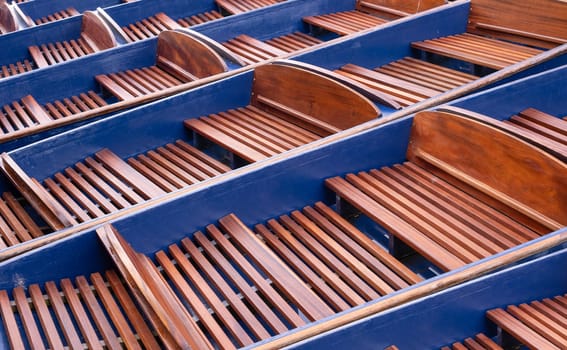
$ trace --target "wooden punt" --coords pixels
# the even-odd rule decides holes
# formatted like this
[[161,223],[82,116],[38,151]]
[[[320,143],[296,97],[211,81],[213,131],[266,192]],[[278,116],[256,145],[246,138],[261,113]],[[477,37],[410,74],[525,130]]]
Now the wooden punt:
[[[223,348],[305,346],[328,340],[320,333],[335,329],[360,335],[360,328],[375,320],[362,318],[454,285],[565,244],[566,163],[532,141],[524,141],[513,134],[462,115],[432,109],[311,149],[291,151],[292,157],[277,157],[194,187],[190,192],[104,226],[95,227],[0,264],[0,310],[5,327],[1,339],[5,347],[74,345],[102,346]],[[413,193],[429,193],[427,200],[454,207],[441,212],[418,213],[419,200],[403,218],[385,204],[378,214],[376,203],[361,208],[353,196],[356,191],[340,192],[341,200],[334,196],[338,176],[377,168],[386,173],[386,166],[396,172],[431,173]],[[567,67],[563,67],[455,101],[451,106],[501,118],[529,106],[555,115],[564,109],[560,102],[538,87],[564,83]],[[426,227],[407,224],[412,220],[425,220],[432,227],[431,234],[453,231],[480,241],[491,240],[493,231],[467,228],[480,225],[491,226],[511,238],[532,230],[538,236],[466,262],[441,251],[437,246],[450,244],[464,256],[469,251],[466,243],[420,238]],[[565,284],[553,267],[531,280],[519,272],[531,301],[565,293],[539,281],[553,276],[564,291]],[[32,156],[45,158],[36,145],[20,150],[21,161],[37,162]],[[83,139],[82,144],[91,144],[96,136],[85,128],[65,135]],[[445,335],[439,347],[467,337],[456,331],[446,342],[448,329],[437,329]],[[546,266],[561,266],[557,259],[565,252],[529,262],[555,261]],[[497,298],[489,288],[471,288],[475,292]],[[50,153],[65,147],[50,139]],[[387,333],[364,333],[370,342]],[[102,122],[110,133],[109,122],[114,119],[135,126],[119,117]],[[385,346],[405,344],[394,336]],[[447,227],[435,222],[441,216],[448,216]],[[384,200],[396,204],[400,199],[384,195]],[[447,298],[448,302],[463,306],[458,298]],[[428,191],[429,186],[444,188],[444,192]],[[469,291],[460,294],[474,305]],[[520,294],[502,289],[502,296]],[[128,146],[125,133],[118,144]],[[427,254],[432,246],[440,255]],[[472,215],[471,211],[482,212],[483,216]],[[391,318],[377,324],[389,325]],[[543,288],[550,294],[540,297]],[[373,181],[373,189],[383,186]],[[466,197],[460,203],[454,196]],[[503,304],[498,300],[491,309]]]

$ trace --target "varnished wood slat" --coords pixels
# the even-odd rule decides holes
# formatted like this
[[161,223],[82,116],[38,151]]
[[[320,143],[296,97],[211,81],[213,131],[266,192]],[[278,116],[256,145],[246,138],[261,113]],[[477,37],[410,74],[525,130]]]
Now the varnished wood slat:
[[13,313],[11,304],[7,292],[4,290],[0,290],[0,311],[8,340],[9,343],[12,349],[24,349],[25,347],[19,328]]
[[305,284],[293,273],[272,253],[268,250],[248,228],[233,215],[230,215],[219,220],[221,226],[238,244],[241,248],[247,252],[249,257],[255,261],[272,280],[280,288],[288,295],[309,318],[316,320],[333,314],[332,310],[307,288]]
[[99,176],[106,182],[119,191],[130,203],[134,204],[139,203],[144,201],[144,198],[143,198],[133,190],[130,186],[104,167],[101,163],[90,157],[85,158],[85,163]]
[[40,321],[45,335],[49,344],[50,349],[57,350],[63,350],[64,346],[62,342],[59,334],[53,319],[52,318],[42,292],[38,284],[33,284],[28,287],[29,292],[33,305],[33,306]]
[[28,342],[31,348],[40,350],[45,348],[43,341],[29,305],[23,287],[16,287],[13,291],[14,300],[26,334]]
[[66,344],[73,349],[81,349],[84,347],[75,328],[70,314],[69,314],[58,289],[54,282],[46,282],[45,287],[51,305],[57,318],[59,324],[66,340]]

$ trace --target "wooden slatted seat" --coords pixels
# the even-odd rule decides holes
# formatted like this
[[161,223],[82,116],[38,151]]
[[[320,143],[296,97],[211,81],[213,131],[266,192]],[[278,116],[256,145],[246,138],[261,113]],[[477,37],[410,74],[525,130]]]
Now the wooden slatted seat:
[[69,8],[55,12],[55,13],[39,18],[34,21],[37,25],[39,25],[59,20],[70,17],[75,16],[80,14],[75,8],[71,7],[69,7]]
[[210,76],[224,72],[228,70],[226,63],[213,49],[201,41],[185,33],[174,31],[164,31],[159,35],[156,62],[154,66],[132,69],[121,72],[99,75],[95,78],[102,88],[121,100],[131,99]]
[[293,52],[321,43],[321,40],[306,34],[300,32],[297,32],[270,39],[264,42],[244,34],[238,36],[221,44],[235,54],[248,64],[258,63],[273,58],[280,57]]
[[66,41],[44,44],[37,46],[30,46],[29,51],[37,67],[40,68],[67,61],[113,47],[117,45],[116,41],[112,32],[108,26],[94,12],[86,11],[83,15],[81,33],[79,39]]
[[219,11],[212,10],[183,18],[179,18],[177,21],[178,24],[185,28],[192,26],[197,25],[218,19],[223,18],[223,16]]
[[520,6],[516,1],[508,0],[504,1],[496,0],[473,0],[466,33],[413,43],[412,47],[425,51],[461,60],[493,69],[500,69],[543,52],[540,48],[551,48],[567,42],[567,25],[565,19],[566,3],[550,0],[535,0],[523,1]]
[[43,235],[44,233],[22,205],[22,203],[9,192],[4,192],[0,201],[0,249],[15,245]]
[[106,101],[92,91],[87,91],[89,92],[47,103],[43,107],[30,95],[26,96],[19,101],[15,101],[10,104],[4,106],[0,112],[0,132],[5,135],[18,133],[30,128],[39,127],[52,123],[54,120],[75,115],[79,113],[92,110],[107,105]]
[[[44,180],[42,186],[33,179],[26,179],[37,187],[27,191],[42,192],[46,197],[45,203],[51,203],[64,213],[60,214],[70,226],[122,210],[172,191],[189,186],[230,170],[231,169],[188,144],[180,140],[124,161],[109,150],[105,149],[88,158]],[[18,189],[26,191],[24,187],[20,185]],[[58,216],[51,210],[52,215]],[[27,195],[31,198],[39,197]]]
[[222,9],[230,14],[237,14],[257,9],[263,7],[268,6],[279,3],[286,0],[215,0],[216,4]]
[[0,67],[0,78],[4,78],[24,73],[33,70],[35,66],[35,63],[31,62],[27,59],[21,62],[19,60],[18,62],[6,65]]
[[509,305],[505,310],[501,308],[494,309],[487,312],[487,317],[491,320],[503,331],[509,334],[518,341],[531,349],[563,349],[567,348],[567,298],[564,296],[558,296],[554,298],[548,298],[541,301],[535,301],[518,305]]
[[272,64],[256,68],[251,105],[214,114],[204,117],[185,120],[185,126],[200,135],[214,142],[247,161],[254,162],[285,151],[372,119],[378,116],[380,112],[372,103],[351,89],[317,73],[296,67],[279,64]]
[[[187,304],[187,308],[167,316],[183,318],[188,312],[216,348],[233,349],[249,345],[345,310],[387,293],[421,281],[420,277],[399,262],[323,203],[318,203],[313,207],[307,207],[277,220],[269,220],[266,225],[257,225],[254,233],[233,214],[220,219],[218,225],[207,225],[205,233],[199,232],[155,254],[155,259],[165,279],[148,278],[152,264],[148,259],[133,251],[115,229],[108,225],[97,231],[124,277],[154,324],[162,322],[151,317],[171,304]],[[171,292],[179,296],[179,300],[162,295]],[[151,290],[160,290],[162,294],[150,295]]]
[[453,343],[450,347],[448,346],[442,347],[441,350],[503,350],[503,348],[486,335],[479,332],[474,338],[469,338],[465,339],[462,343],[458,342]]
[[[79,276],[73,279],[63,279],[58,283],[51,281],[42,285],[32,284],[26,289],[17,286],[8,296],[7,291],[0,291],[0,312],[10,346],[14,349],[35,348],[61,349],[65,348],[80,349],[120,349],[124,348],[135,349],[159,349],[160,345],[153,332],[127,289],[114,271],[103,273],[93,273],[89,277]],[[18,328],[18,321],[23,325],[21,329]]]
[[353,10],[321,15],[309,16],[303,18],[304,22],[340,35],[346,35],[351,34],[378,26],[388,22],[389,20],[399,18],[445,4],[444,1],[437,0],[417,1],[363,0],[357,0],[355,9]]
[[255,230],[282,260],[286,261],[296,273],[318,293],[322,299],[327,301],[337,313],[419,282],[423,279],[412,272],[330,208],[320,202],[313,207],[306,207],[301,211],[294,211],[289,215],[282,216],[278,219],[269,220],[266,225],[260,224],[256,226]]
[[555,117],[535,109],[530,108],[510,117],[509,119],[501,121],[476,113],[456,107],[446,107],[444,110],[475,119],[476,120],[510,133],[522,139],[546,150],[564,161],[567,161],[567,122],[560,118]]
[[353,79],[372,88],[382,92],[389,96],[395,101],[404,107],[421,101],[478,79],[477,76],[464,73],[410,57],[406,57],[372,70],[352,64],[348,64],[335,71],[338,73]]
[[126,34],[128,39],[132,42],[158,36],[162,31],[183,28],[177,22],[162,12],[161,12],[154,15],[131,24],[122,27],[122,29]]
[[[396,237],[443,270],[451,270],[518,245],[565,226],[567,219],[564,209],[567,204],[565,177],[556,175],[567,172],[567,165],[539,149],[500,131],[466,118],[444,112],[422,112],[415,117],[408,149],[408,163],[330,179],[325,182],[340,197],[381,225]],[[536,198],[546,192],[546,199]],[[522,172],[521,180],[517,175]]]

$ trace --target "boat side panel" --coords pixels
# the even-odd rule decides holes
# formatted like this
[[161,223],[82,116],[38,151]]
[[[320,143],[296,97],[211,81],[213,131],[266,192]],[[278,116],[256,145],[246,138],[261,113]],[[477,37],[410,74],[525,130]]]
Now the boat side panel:
[[[567,249],[553,254],[447,290],[349,325],[291,347],[295,349],[341,349],[346,347],[360,349],[381,349],[394,344],[401,349],[436,349],[474,335],[480,332],[495,334],[484,314],[484,310],[564,294],[567,289],[567,281],[564,274],[557,272],[567,270]],[[407,336],[410,329],[412,336]]]
[[[424,14],[417,15],[397,23],[384,26],[379,29],[357,37],[350,40],[293,57],[294,59],[308,63],[315,64],[328,69],[336,69],[347,63],[351,63],[372,68],[388,63],[406,56],[410,56],[412,52],[410,46],[411,42],[445,36],[463,32],[466,28],[470,2],[460,2],[449,6],[440,8]],[[379,50],[371,49],[379,46]]]

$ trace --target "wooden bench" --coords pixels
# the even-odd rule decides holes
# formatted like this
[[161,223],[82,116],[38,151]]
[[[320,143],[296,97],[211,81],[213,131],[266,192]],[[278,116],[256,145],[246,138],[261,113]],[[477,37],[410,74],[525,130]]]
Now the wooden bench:
[[35,66],[35,64],[27,59],[21,62],[19,60],[18,62],[2,66],[0,66],[0,78],[4,78],[24,73],[33,70]]
[[381,25],[392,19],[395,19],[430,9],[445,4],[444,0],[428,0],[424,1],[420,0],[403,1],[395,0],[357,0],[355,9],[353,10],[321,15],[303,17],[303,20],[310,25],[321,28],[339,35],[346,35],[354,33]]
[[535,301],[518,305],[509,305],[505,310],[501,308],[494,309],[487,312],[487,317],[495,323],[497,327],[511,336],[516,340],[531,349],[565,349],[567,346],[567,296],[558,296],[553,298],[549,298],[539,301]]
[[473,338],[469,338],[465,339],[462,343],[458,342],[453,343],[450,347],[446,346],[442,347],[441,350],[503,350],[503,348],[483,333],[479,333]]
[[35,24],[39,25],[59,20],[78,15],[80,15],[80,14],[75,8],[71,7],[68,8],[54,13],[34,20]]
[[247,64],[253,64],[277,57],[281,57],[293,52],[316,45],[323,41],[307,34],[299,32],[288,34],[270,39],[265,41],[261,41],[245,34],[240,35],[221,44],[234,53]]
[[567,4],[561,1],[549,0],[532,0],[519,2],[511,0],[472,0],[467,29],[467,33],[413,43],[412,47],[428,52],[457,59],[493,69],[500,69],[543,52],[540,48],[549,49],[567,42],[567,23],[565,14],[567,10]]
[[564,161],[567,161],[567,121],[550,115],[535,109],[530,108],[510,117],[509,119],[501,121],[476,113],[456,107],[445,107],[442,109],[453,113],[469,117],[502,130],[544,149],[555,156]]
[[[43,186],[33,179],[27,177],[7,155],[3,156],[8,160],[7,164],[18,170],[11,172],[18,175],[10,178],[15,181],[18,188],[29,200],[43,196],[45,207],[56,207],[64,212],[58,215],[67,220],[68,225],[73,225],[122,210],[178,189],[186,187],[226,172],[231,169],[188,144],[180,140],[129,159],[125,162],[108,149],[97,152],[94,156],[65,169],[44,180]],[[43,209],[43,216],[58,216],[53,210]],[[31,183],[28,189],[20,183],[23,182]]]
[[97,16],[95,12],[87,11],[83,14],[81,33],[79,39],[66,41],[44,44],[37,46],[29,46],[29,52],[37,67],[40,68],[56,64],[67,61],[103,50],[111,48],[117,45],[115,38],[112,32],[102,19]]
[[237,14],[276,4],[286,0],[215,0],[216,4],[223,10],[231,14]]
[[567,172],[567,165],[541,150],[498,130],[472,120],[444,112],[421,112],[415,117],[409,144],[406,163],[326,180],[326,184],[339,197],[384,227],[394,237],[400,240],[443,270],[451,270],[521,244],[563,227],[567,224],[567,214],[564,209],[567,204],[567,180],[565,176],[556,176]]
[[355,91],[326,76],[299,67],[282,64],[271,64],[256,68],[251,100],[251,104],[242,108],[233,109],[203,117],[185,120],[186,127],[217,144],[245,160],[251,162],[257,161],[299,146],[378,117],[381,113],[371,102]]
[[183,27],[164,13],[161,12],[154,15],[131,24],[124,26],[121,28],[126,34],[126,38],[131,42],[133,42],[157,36],[163,31],[168,30],[173,30],[181,28]]
[[[64,279],[59,282],[49,281],[42,285],[36,284],[29,285],[26,289],[19,287],[14,288],[9,295],[7,291],[0,291],[0,312],[10,346],[14,349],[34,348],[39,349],[43,348],[58,349],[70,348],[77,349],[122,349],[122,347],[132,349],[158,349],[160,346],[146,320],[116,272],[108,271],[104,273],[94,273],[89,276],[79,276],[72,279]],[[18,324],[17,319],[21,320],[21,329]]]
[[336,70],[336,73],[353,79],[371,88],[382,92],[387,95],[401,106],[408,106],[471,82],[479,78],[476,76],[464,73],[410,57],[405,57],[399,60],[371,70],[354,64],[348,64]]
[[228,70],[226,63],[217,52],[206,44],[192,36],[185,33],[174,31],[163,31],[158,38],[157,57],[155,66],[132,69],[121,72],[99,75],[95,78],[102,88],[120,100],[127,100],[131,99],[210,76],[224,72]]
[[8,247],[42,236],[44,233],[26,210],[20,201],[10,192],[4,192],[0,201],[0,249]]

